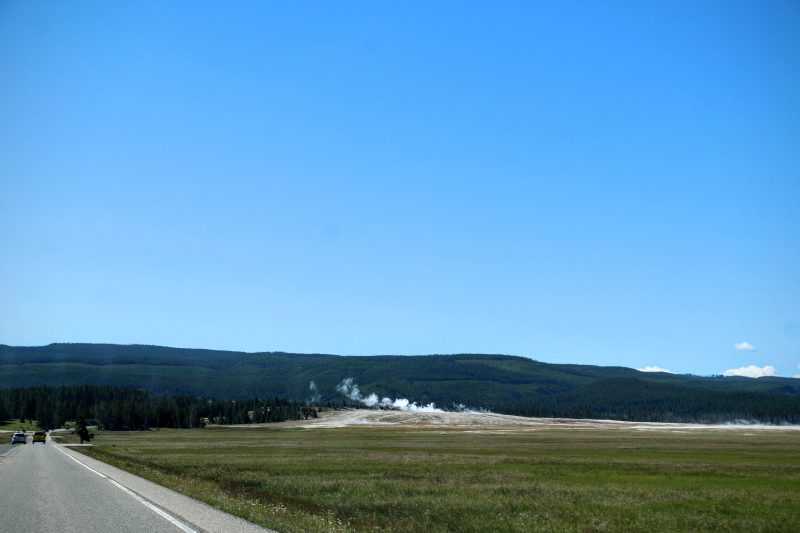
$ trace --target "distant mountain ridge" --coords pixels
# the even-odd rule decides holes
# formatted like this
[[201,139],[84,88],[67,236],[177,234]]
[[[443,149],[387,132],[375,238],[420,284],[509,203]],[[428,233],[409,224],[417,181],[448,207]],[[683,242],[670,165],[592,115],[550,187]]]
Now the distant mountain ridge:
[[373,393],[382,398],[406,398],[421,405],[431,403],[448,410],[461,405],[471,408],[534,416],[558,416],[644,420],[716,422],[744,420],[772,423],[800,423],[800,380],[791,378],[706,377],[660,373],[644,373],[630,368],[544,363],[523,357],[491,354],[465,354],[413,356],[340,356],[327,354],[257,353],[135,345],[95,344],[53,344],[35,347],[0,346],[0,388],[73,385],[112,385],[145,390],[158,394],[204,395],[232,399],[280,397],[295,400],[337,404],[359,404],[336,390],[344,378],[352,378],[365,396]]

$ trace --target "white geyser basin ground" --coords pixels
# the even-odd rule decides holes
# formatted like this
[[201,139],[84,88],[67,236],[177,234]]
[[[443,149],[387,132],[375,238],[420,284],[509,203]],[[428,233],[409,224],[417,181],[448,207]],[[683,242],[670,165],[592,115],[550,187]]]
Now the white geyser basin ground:
[[618,429],[679,432],[712,430],[721,431],[800,431],[800,425],[774,425],[752,424],[744,422],[724,424],[687,424],[584,419],[550,418],[532,418],[484,412],[460,412],[438,411],[432,412],[365,409],[324,410],[318,418],[295,422],[300,426],[308,429],[321,428],[337,428],[353,426],[373,426],[422,427],[487,432],[511,432],[558,428],[581,429]]

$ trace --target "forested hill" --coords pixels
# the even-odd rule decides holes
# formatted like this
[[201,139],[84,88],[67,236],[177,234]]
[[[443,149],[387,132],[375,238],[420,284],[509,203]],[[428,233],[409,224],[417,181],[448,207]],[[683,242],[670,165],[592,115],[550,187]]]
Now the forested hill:
[[336,390],[345,378],[352,378],[364,396],[374,393],[383,398],[406,398],[421,405],[433,402],[446,409],[461,405],[513,414],[643,420],[720,422],[739,419],[775,423],[800,423],[800,379],[770,377],[756,379],[732,377],[704,377],[658,373],[643,373],[630,368],[548,364],[517,356],[472,354],[415,356],[340,356],[320,354],[252,353],[133,345],[86,344],[55,344],[39,347],[16,347],[0,345],[0,388],[43,386],[101,385],[141,389],[161,395],[205,395],[232,399],[280,397],[293,400],[340,404],[359,404]]

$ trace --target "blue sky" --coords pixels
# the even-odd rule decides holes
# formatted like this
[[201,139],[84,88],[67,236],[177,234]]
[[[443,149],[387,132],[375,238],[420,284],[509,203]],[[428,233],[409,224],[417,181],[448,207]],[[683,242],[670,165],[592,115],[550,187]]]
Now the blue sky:
[[545,361],[664,368],[680,373],[717,374],[744,367],[784,376],[800,375],[800,5],[795,2],[473,2],[337,3],[199,2],[2,2],[0,16],[0,343],[32,345],[59,341],[137,343],[259,351],[277,350],[347,354],[509,353]]

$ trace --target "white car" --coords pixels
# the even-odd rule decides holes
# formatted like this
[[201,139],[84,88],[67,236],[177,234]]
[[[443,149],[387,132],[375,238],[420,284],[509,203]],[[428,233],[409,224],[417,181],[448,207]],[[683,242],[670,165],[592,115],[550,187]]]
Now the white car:
[[13,444],[15,444],[19,443],[26,444],[27,442],[27,437],[25,433],[18,432],[18,433],[13,434],[11,442],[13,446]]

